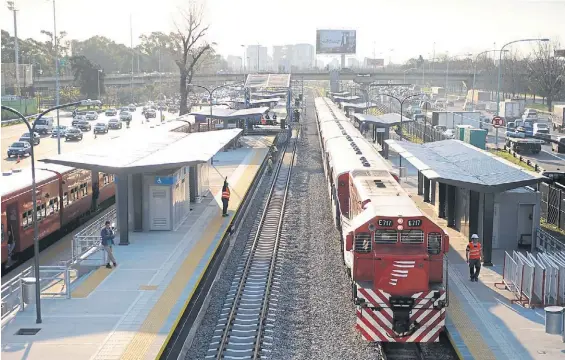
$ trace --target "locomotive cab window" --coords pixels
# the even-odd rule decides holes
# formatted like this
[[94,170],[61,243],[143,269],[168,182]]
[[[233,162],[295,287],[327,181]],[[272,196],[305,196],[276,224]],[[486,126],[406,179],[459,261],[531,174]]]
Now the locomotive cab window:
[[439,233],[435,232],[433,233],[429,233],[428,236],[428,243],[427,247],[428,251],[428,254],[432,255],[436,255],[440,254],[441,250],[442,235]]

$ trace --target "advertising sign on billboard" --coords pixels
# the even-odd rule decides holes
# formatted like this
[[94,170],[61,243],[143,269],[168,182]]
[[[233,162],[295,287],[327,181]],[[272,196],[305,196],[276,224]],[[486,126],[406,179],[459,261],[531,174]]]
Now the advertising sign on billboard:
[[356,54],[356,30],[317,30],[316,43],[316,54]]
[[366,58],[367,66],[372,67],[383,67],[384,65],[384,59],[380,59]]

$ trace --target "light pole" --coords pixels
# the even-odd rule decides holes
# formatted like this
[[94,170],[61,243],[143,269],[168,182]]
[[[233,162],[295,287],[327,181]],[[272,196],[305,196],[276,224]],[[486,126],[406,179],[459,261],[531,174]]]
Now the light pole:
[[[550,40],[547,38],[534,38],[532,39],[524,39],[516,40],[509,42],[505,44],[501,47],[500,52],[498,68],[497,94],[497,113],[496,111],[497,116],[500,116],[500,89],[501,79],[502,57],[503,51],[505,47],[512,44],[522,42],[526,42],[539,41],[546,42]],[[495,138],[495,144],[497,150],[498,148],[498,127],[496,127]]]
[[473,75],[472,94],[472,111],[476,110],[475,109],[475,100],[474,96],[475,94],[476,78],[477,64],[479,56],[490,53],[491,51],[495,53],[499,51],[507,52],[509,50],[498,50],[494,49],[492,50],[487,50],[480,53],[476,55],[475,60]]
[[39,242],[38,237],[39,233],[37,215],[37,194],[35,172],[34,144],[33,139],[37,122],[40,119],[46,114],[54,110],[82,104],[84,102],[80,101],[77,102],[65,104],[53,107],[40,113],[32,127],[26,117],[18,111],[10,107],[2,105],[1,109],[12,113],[18,116],[28,128],[30,137],[31,149],[30,153],[31,163],[32,185],[32,218],[34,226],[34,266],[36,309],[36,323],[42,323],[41,310],[40,274],[39,269]]
[[[424,94],[420,93],[419,94],[415,94],[407,96],[402,99],[399,98],[395,96],[388,94],[383,94],[381,95],[387,96],[398,101],[400,104],[400,132],[399,137],[400,135],[400,140],[402,140],[403,128],[403,105],[405,101],[411,98],[421,96]],[[403,167],[402,166],[402,156],[399,156],[399,168]]]
[[213,115],[213,110],[212,106],[213,94],[216,90],[229,86],[240,85],[243,83],[241,82],[235,82],[237,83],[233,83],[221,85],[216,87],[211,90],[206,87],[200,85],[194,84],[189,84],[186,86],[192,86],[200,88],[208,92],[209,96],[210,114],[210,121],[212,121]]
[[407,69],[403,71],[404,75],[404,79],[403,83],[406,84],[406,74],[407,72],[412,70],[416,70],[416,68],[411,68]]
[[100,74],[102,73],[102,69],[98,69],[97,72],[98,78],[97,76],[98,84],[98,100],[102,100],[99,98],[101,98],[101,94],[100,81]]
[[14,37],[15,59],[15,74],[16,78],[15,87],[15,94],[18,95],[20,90],[19,64],[19,43],[17,29],[17,9],[15,5],[14,1],[8,1],[7,4],[9,10],[13,12],[14,32]]
[[[56,85],[55,94],[56,104],[55,104],[57,108],[56,112],[57,122],[57,128],[60,129],[60,115],[59,111],[60,99],[60,83],[59,64],[58,41],[56,23],[56,2],[57,1],[53,0],[53,28],[54,30],[53,34],[53,38],[55,54],[55,79]],[[57,131],[57,144],[58,154],[61,154],[61,144],[60,131]]]

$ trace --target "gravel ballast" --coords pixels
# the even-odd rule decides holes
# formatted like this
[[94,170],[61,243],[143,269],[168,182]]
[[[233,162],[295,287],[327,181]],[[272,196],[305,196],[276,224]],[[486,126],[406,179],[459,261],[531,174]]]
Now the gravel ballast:
[[286,242],[286,251],[279,256],[280,291],[278,298],[276,317],[273,330],[273,344],[270,359],[375,359],[377,355],[375,345],[364,341],[355,329],[355,308],[351,299],[351,286],[341,256],[339,236],[333,222],[327,187],[323,170],[312,93],[307,99],[307,119],[303,120],[302,135],[298,145],[297,161],[292,176],[285,224]]

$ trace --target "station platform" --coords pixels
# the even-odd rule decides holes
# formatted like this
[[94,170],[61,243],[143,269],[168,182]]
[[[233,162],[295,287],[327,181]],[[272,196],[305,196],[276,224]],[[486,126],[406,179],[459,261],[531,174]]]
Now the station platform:
[[[119,265],[111,270],[101,266],[74,284],[71,299],[42,299],[43,324],[35,324],[35,305],[28,306],[25,311],[17,313],[2,326],[2,347],[1,356],[2,360],[23,359],[31,360],[66,359],[154,359],[158,358],[191,298],[216,250],[230,225],[266,156],[275,136],[263,137],[241,137],[241,148],[216,154],[209,176],[210,194],[199,203],[192,204],[192,210],[182,224],[174,231],[131,232],[129,246],[115,246],[113,251]],[[229,217],[221,217],[221,187],[226,176],[230,185]],[[16,335],[21,328],[41,329],[34,335]]]
[[439,218],[433,206],[424,202],[422,197],[417,194],[417,178],[409,177],[402,180],[403,187],[412,194],[412,199],[427,215],[446,230],[450,237],[450,251],[448,255],[449,267],[449,300],[448,315],[446,323],[448,335],[460,359],[468,360],[565,359],[565,345],[559,335],[545,334],[545,321],[543,309],[529,309],[510,302],[514,298],[511,292],[497,288],[494,284],[502,282],[504,250],[493,250],[492,262],[495,266],[489,267],[482,266],[478,283],[469,280],[469,268],[465,260],[465,252],[469,238],[456,230],[448,227],[444,219]]

